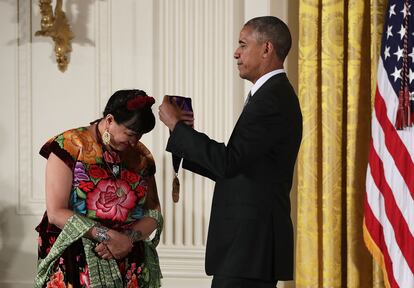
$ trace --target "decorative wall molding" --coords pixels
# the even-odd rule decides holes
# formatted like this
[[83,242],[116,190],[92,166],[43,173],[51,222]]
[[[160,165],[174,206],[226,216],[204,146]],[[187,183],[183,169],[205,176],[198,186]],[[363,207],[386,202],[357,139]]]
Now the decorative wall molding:
[[96,90],[96,96],[97,102],[95,106],[96,108],[96,115],[101,115],[109,96],[112,94],[112,55],[112,17],[111,12],[112,0],[108,0],[104,1],[95,1],[95,8],[96,14],[94,26],[95,26],[96,46],[96,72],[95,76]]
[[173,247],[169,248],[165,247],[158,247],[158,251],[160,259],[161,270],[163,274],[164,278],[180,278],[201,279],[203,278],[208,279],[209,277],[205,274],[204,269],[204,256],[205,248],[203,247],[198,248],[184,247]]
[[[239,21],[242,9],[238,1],[204,1],[158,0],[155,6],[156,36],[154,47],[158,49],[155,56],[156,61],[154,90],[156,95],[184,95],[192,98],[196,121],[195,125],[196,129],[219,141],[224,141],[229,137],[235,121],[235,97],[238,98],[237,91],[241,85],[235,73],[235,63],[232,56],[240,28]],[[180,171],[181,189],[180,203],[174,204],[171,199],[171,186],[173,173],[170,154],[163,153],[168,137],[168,132],[165,128],[158,136],[157,155],[165,154],[163,158],[160,164],[162,168],[160,195],[165,219],[165,230],[163,235],[162,244],[168,247],[175,245],[205,245],[205,241],[208,225],[213,185],[211,181],[186,171]],[[237,99],[241,104],[244,99]]]
[[[18,198],[17,213],[23,215],[40,215],[45,211],[44,193],[36,193],[33,183],[33,160],[38,152],[33,150],[32,104],[32,84],[33,76],[32,61],[32,55],[34,31],[38,28],[32,26],[33,5],[38,4],[31,1],[20,1],[18,13],[19,18],[18,27],[18,73],[17,77],[18,89],[18,102],[16,114],[18,119],[18,136],[17,140],[18,146]],[[111,70],[111,0],[104,1],[95,1],[94,5],[95,17],[94,29],[96,42],[95,65],[95,115],[101,114],[108,97],[112,93]]]
[[[243,98],[239,98],[243,85],[236,72],[233,53],[237,43],[239,30],[243,21],[243,5],[242,1],[198,0],[189,1],[175,0],[158,0],[154,6],[155,32],[154,47],[158,49],[154,53],[154,95],[179,95],[191,97],[195,114],[195,128],[216,140],[223,142],[228,139],[243,103]],[[173,173],[171,155],[165,152],[165,146],[169,137],[167,129],[157,131],[154,151],[155,155],[164,155],[157,165],[162,168],[158,171],[159,194],[165,220],[162,240],[159,247],[159,251],[163,274],[168,277],[181,278],[207,278],[204,269],[204,255],[214,184],[211,180],[180,169],[179,174],[181,185],[180,199],[178,203],[173,203],[171,195]]]
[[17,106],[18,124],[18,185],[19,199],[17,209],[19,214],[27,214],[40,213],[44,206],[44,200],[36,198],[33,194],[32,169],[32,128],[31,124],[32,118],[32,85],[31,68],[32,60],[31,55],[32,27],[31,23],[32,1],[19,1],[18,10],[19,15],[18,32],[18,98],[18,108]]

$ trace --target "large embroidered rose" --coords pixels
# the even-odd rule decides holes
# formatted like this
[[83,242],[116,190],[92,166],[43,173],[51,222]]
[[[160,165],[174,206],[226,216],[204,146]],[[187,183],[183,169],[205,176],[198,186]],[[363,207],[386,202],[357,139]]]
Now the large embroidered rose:
[[99,179],[103,179],[108,177],[108,175],[107,171],[103,169],[96,165],[90,165],[89,170],[89,174],[92,178]]
[[125,169],[121,171],[121,179],[122,179],[132,184],[137,182],[140,181],[141,178],[140,175],[137,174],[129,171]]
[[100,181],[93,191],[88,194],[87,201],[87,209],[96,211],[96,216],[102,219],[110,219],[114,221],[124,222],[127,219],[129,210],[135,207],[137,196],[126,181],[118,180],[117,183],[112,179],[105,179]]

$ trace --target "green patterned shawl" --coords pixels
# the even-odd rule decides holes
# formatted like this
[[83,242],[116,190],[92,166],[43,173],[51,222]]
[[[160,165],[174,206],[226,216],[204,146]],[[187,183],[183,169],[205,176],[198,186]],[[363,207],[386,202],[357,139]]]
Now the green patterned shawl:
[[[40,260],[38,264],[37,274],[34,283],[34,288],[42,288],[44,284],[50,276],[54,264],[68,246],[79,239],[89,231],[97,222],[80,215],[74,213],[68,220],[55,242],[46,258]],[[115,259],[106,260],[97,257],[94,251],[94,242],[86,238],[82,238],[85,254],[89,269],[91,287],[98,288],[104,287],[111,288],[123,288],[123,282]],[[157,288],[161,286],[161,281],[162,275],[160,269],[158,257],[155,247],[158,245],[163,225],[163,219],[158,210],[147,210],[144,216],[153,218],[157,221],[158,225],[155,237],[151,240],[145,240],[145,265],[149,271],[149,279],[145,279],[149,282],[149,288]]]

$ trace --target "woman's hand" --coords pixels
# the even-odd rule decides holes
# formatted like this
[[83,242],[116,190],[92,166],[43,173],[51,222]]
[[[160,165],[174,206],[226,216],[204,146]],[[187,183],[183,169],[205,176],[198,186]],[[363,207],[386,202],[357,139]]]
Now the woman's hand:
[[105,244],[109,251],[113,256],[116,259],[121,259],[128,255],[132,250],[133,246],[132,242],[128,236],[124,234],[114,230],[109,230],[107,235],[111,238],[110,239],[103,242],[100,244]]
[[106,244],[102,243],[100,243],[95,247],[95,251],[98,255],[100,257],[103,259],[110,260],[108,259],[113,259],[114,257],[108,248]]

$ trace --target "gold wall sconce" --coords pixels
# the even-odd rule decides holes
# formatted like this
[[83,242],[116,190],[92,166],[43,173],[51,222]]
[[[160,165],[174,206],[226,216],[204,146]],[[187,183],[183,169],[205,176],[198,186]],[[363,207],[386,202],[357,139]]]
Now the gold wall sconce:
[[74,38],[74,34],[71,30],[67,19],[65,14],[62,9],[62,0],[56,0],[56,4],[54,14],[53,12],[53,8],[51,4],[52,0],[39,0],[39,4],[41,13],[41,29],[35,33],[35,36],[42,36],[51,37],[56,45],[54,49],[58,67],[61,72],[65,71],[69,62],[69,55],[72,50],[71,44],[71,40]]

